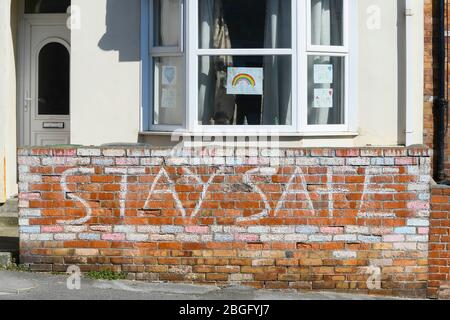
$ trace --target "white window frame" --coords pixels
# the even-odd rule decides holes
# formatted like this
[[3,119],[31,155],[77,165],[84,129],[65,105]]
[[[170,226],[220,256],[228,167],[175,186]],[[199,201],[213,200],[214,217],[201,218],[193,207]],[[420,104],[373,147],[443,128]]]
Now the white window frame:
[[[354,17],[356,16],[352,11],[356,10],[356,1],[348,0],[343,0],[343,46],[328,46],[314,45],[311,38],[312,34],[311,0],[305,1],[307,21],[306,26],[307,30],[306,32],[307,44],[303,64],[308,65],[308,56],[321,56],[342,57],[344,61],[344,77],[345,81],[344,86],[344,124],[336,125],[308,125],[308,93],[302,97],[303,102],[299,104],[302,113],[301,120],[302,131],[311,133],[334,132],[349,132],[356,127],[355,118],[355,112],[357,112],[352,96],[356,94],[355,75],[352,70],[354,62],[353,57],[352,43],[356,40],[355,36],[350,34],[350,24],[354,24]],[[308,92],[308,70],[300,75],[304,77],[302,83],[302,92]],[[350,9],[350,1],[352,1],[352,6],[353,10]],[[353,30],[357,29],[355,24]]]
[[[142,56],[141,69],[141,132],[169,132],[178,131],[196,134],[214,134],[253,135],[259,132],[276,132],[282,135],[300,136],[305,135],[340,135],[344,134],[355,135],[357,130],[358,111],[357,106],[357,45],[358,31],[357,10],[358,0],[344,0],[343,34],[344,46],[319,46],[311,44],[311,0],[300,1],[292,0],[292,49],[200,49],[198,36],[199,32],[198,19],[198,0],[184,0],[184,18],[181,25],[185,27],[181,41],[185,48],[152,48],[153,40],[153,33],[151,20],[153,0],[141,0],[141,52]],[[251,55],[255,56],[272,55],[292,55],[292,125],[228,126],[198,125],[198,77],[199,57],[213,55]],[[344,56],[345,72],[344,98],[345,104],[345,125],[308,125],[308,59],[309,55]],[[152,58],[158,56],[179,55],[181,51],[185,56],[185,120],[182,126],[160,125],[153,125],[153,65]]]
[[[154,34],[152,26],[152,16],[154,5],[154,0],[143,0],[141,3],[141,53],[142,57],[141,68],[141,80],[142,84],[141,95],[141,131],[172,131],[179,130],[180,126],[178,125],[154,124],[154,103],[155,99],[154,94],[154,66],[153,59],[161,57],[179,57],[184,58],[183,64],[186,65],[185,28],[185,17],[184,0],[178,0],[180,4],[181,18],[180,24],[181,28],[180,33],[179,46],[167,47],[162,47],[154,46]],[[185,115],[181,128],[185,128],[187,124]],[[184,110],[187,110],[188,106],[184,105]],[[187,82],[184,76],[182,81]],[[186,91],[182,93],[186,97]]]

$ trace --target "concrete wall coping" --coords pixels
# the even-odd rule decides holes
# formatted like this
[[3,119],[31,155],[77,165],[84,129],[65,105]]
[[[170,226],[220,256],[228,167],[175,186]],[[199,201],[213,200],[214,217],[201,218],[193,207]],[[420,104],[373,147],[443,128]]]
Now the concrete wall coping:
[[[18,156],[63,156],[67,157],[82,156],[99,156],[142,157],[186,156],[212,155],[219,156],[223,153],[223,156],[230,156],[230,152],[239,156],[239,150],[259,150],[259,156],[308,157],[416,157],[428,157],[432,156],[432,150],[426,146],[400,147],[359,147],[343,148],[339,147],[335,148],[331,147],[323,148],[282,148],[258,147],[226,147],[222,146],[190,147],[173,148],[169,147],[158,147],[147,145],[122,145],[100,146],[79,146],[70,145],[66,146],[44,147],[24,147],[18,148]],[[107,152],[111,150],[115,152]]]

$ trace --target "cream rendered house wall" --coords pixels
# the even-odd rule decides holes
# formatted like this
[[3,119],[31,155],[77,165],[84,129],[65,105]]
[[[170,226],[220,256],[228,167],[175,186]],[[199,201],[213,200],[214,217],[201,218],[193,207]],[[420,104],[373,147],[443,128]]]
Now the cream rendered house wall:
[[[125,1],[117,0],[72,0],[73,5],[79,6],[81,10],[81,30],[72,30],[72,143],[92,145],[116,142],[138,142],[140,95],[140,0]],[[357,136],[323,137],[313,138],[309,137],[289,139],[288,145],[301,146],[334,146],[397,145],[404,142],[404,82],[404,11],[402,7],[403,1],[381,0],[358,0],[358,35],[357,39],[358,57],[357,73],[358,77],[357,88],[350,88],[357,91],[358,111]],[[414,51],[416,60],[414,64],[416,77],[415,106],[416,120],[415,143],[422,144],[423,74],[423,5],[421,0],[414,0],[416,8],[414,18],[416,22]],[[147,136],[141,140],[155,144],[168,142],[168,137]],[[374,14],[380,18],[379,24],[373,25]]]
[[140,0],[72,0],[72,5],[79,7],[81,15],[80,29],[73,29],[71,36],[71,144],[96,145],[107,143],[128,143],[137,142],[139,127],[140,93]]
[[13,0],[2,0],[0,3],[0,204],[17,193],[16,174],[17,169],[16,164],[16,53],[17,15],[17,2]]
[[[359,9],[358,68],[358,85],[359,95],[358,102],[359,118],[358,129],[359,135],[355,142],[356,144],[391,145],[397,144],[398,102],[398,79],[399,79],[397,62],[398,58],[397,43],[397,1],[383,0],[372,1],[368,0],[361,0],[359,5]],[[376,20],[381,19],[377,27]]]
[[[358,67],[359,85],[359,136],[354,143],[358,145],[393,145],[404,142],[405,122],[405,59],[404,0],[393,1],[389,0],[359,0],[359,62]],[[424,37],[423,0],[414,0],[415,9],[413,13],[414,37],[414,60],[413,65],[415,77],[414,113],[416,116],[414,138],[414,144],[422,144],[423,140],[423,68]],[[378,8],[381,20],[380,29],[373,26],[374,11]]]

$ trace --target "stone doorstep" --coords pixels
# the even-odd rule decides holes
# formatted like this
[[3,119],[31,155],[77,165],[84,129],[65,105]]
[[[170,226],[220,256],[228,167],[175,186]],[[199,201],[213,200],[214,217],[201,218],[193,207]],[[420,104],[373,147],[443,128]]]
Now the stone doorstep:
[[3,228],[13,227],[18,228],[19,219],[18,200],[16,199],[9,199],[11,200],[7,200],[7,201],[4,205],[0,206],[0,236],[4,236],[1,232]]
[[0,205],[0,216],[9,215],[14,216],[18,216],[18,199],[14,198],[6,201],[6,203],[2,205]]
[[[19,230],[18,226],[10,226],[4,227],[0,226],[0,239],[3,238],[19,238]],[[0,249],[2,248],[2,244],[4,244],[0,242]]]
[[[18,228],[18,226],[19,220],[17,216],[6,216],[0,215],[0,228],[10,227],[14,227]],[[1,237],[1,232],[0,235]]]

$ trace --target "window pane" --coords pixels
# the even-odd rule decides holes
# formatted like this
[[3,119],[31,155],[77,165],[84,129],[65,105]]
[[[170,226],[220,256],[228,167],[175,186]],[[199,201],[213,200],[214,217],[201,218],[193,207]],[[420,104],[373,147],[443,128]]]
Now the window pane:
[[254,48],[291,48],[291,27],[292,23],[291,8],[291,0],[199,0],[199,44],[201,49]]
[[343,46],[343,0],[311,0],[311,41],[313,45],[330,46]]
[[292,61],[291,56],[205,56],[199,58],[199,125],[292,125]]
[[184,117],[184,91],[183,87],[184,81],[184,66],[182,57],[161,57],[154,59],[154,101],[153,124],[156,125],[182,125]]
[[38,115],[69,115],[69,103],[70,81],[70,55],[66,47],[59,43],[49,43],[42,48],[39,54],[38,85]]
[[308,56],[308,125],[336,125],[345,124],[345,97],[344,93],[345,83],[345,57],[320,56]]
[[156,47],[180,47],[181,43],[180,42],[181,34],[180,36],[182,19],[181,14],[181,4],[180,0],[154,0],[153,20],[154,22],[154,41],[153,45]]
[[40,14],[57,13],[66,13],[69,6],[70,6],[71,2],[70,0],[25,0],[25,14],[35,14],[42,13]]

